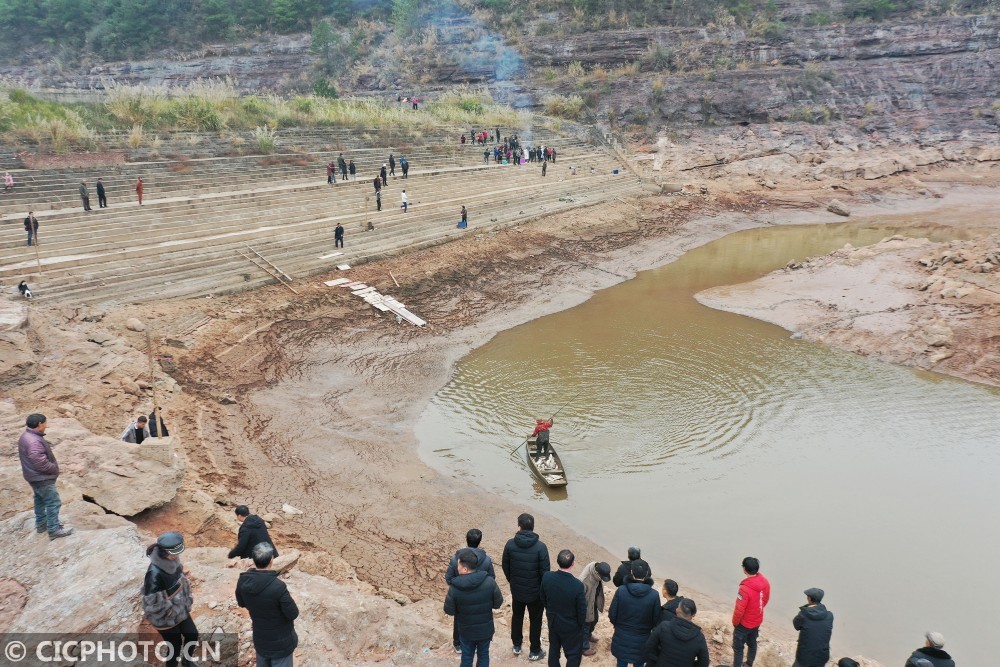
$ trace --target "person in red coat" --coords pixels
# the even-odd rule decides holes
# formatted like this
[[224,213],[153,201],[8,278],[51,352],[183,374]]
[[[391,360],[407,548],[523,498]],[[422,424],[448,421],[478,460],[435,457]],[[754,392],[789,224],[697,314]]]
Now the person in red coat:
[[547,420],[543,419],[536,419],[536,426],[531,436],[536,438],[536,456],[547,456],[549,451],[549,431],[555,422],[551,419]]
[[143,192],[143,182],[141,178],[137,178],[135,186],[135,191],[137,195],[139,205],[142,206]]
[[732,621],[734,627],[733,642],[734,658],[733,667],[744,667],[744,646],[747,646],[746,664],[752,666],[756,657],[759,629],[764,619],[764,609],[770,598],[770,585],[768,580],[759,573],[759,559],[752,557],[745,557],[742,562],[743,571],[747,576],[740,583]]

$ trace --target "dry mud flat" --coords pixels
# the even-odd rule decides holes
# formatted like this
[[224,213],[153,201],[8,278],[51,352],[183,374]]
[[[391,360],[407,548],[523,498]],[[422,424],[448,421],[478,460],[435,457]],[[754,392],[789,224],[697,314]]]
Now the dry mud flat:
[[1000,387],[1000,233],[983,238],[943,243],[895,236],[861,249],[848,246],[827,255],[791,265],[749,283],[706,290],[696,296],[705,305],[771,322],[794,332],[795,336],[883,360],[947,374]]

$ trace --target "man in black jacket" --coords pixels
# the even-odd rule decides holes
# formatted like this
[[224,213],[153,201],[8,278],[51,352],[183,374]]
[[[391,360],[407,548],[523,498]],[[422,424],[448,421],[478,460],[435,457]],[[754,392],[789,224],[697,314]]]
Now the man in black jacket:
[[709,656],[706,639],[700,627],[691,621],[697,613],[695,601],[678,597],[679,602],[676,608],[676,617],[670,622],[661,622],[653,631],[646,643],[646,666],[651,667],[709,667]]
[[284,582],[279,579],[276,571],[270,569],[275,553],[271,544],[259,543],[253,549],[253,559],[255,567],[241,574],[236,587],[236,597],[238,605],[247,609],[250,615],[257,667],[293,667],[293,653],[299,642],[293,625],[299,611]]
[[270,545],[275,557],[279,555],[269,535],[265,522],[258,515],[250,515],[249,508],[244,505],[240,505],[235,508],[237,519],[241,524],[238,535],[238,544],[228,553],[228,558],[252,558],[254,547],[262,542]]
[[[641,559],[641,550],[636,545],[628,548],[628,560],[622,561],[612,580],[615,586],[619,587],[630,581],[631,569],[633,562],[638,561],[644,563],[649,570],[648,563]],[[651,586],[654,584],[650,569],[650,576],[646,578],[645,583]]]
[[919,661],[923,660],[929,663],[934,667],[955,667],[955,662],[947,652],[943,650],[945,640],[942,634],[938,632],[928,632],[924,635],[926,640],[925,646],[914,651],[906,663],[906,667],[919,667]]
[[541,648],[541,631],[543,606],[540,596],[540,588],[543,575],[550,570],[550,561],[546,545],[540,541],[538,536],[534,531],[534,519],[532,515],[525,513],[518,517],[518,532],[506,543],[502,556],[502,569],[510,585],[512,605],[511,637],[515,656],[522,653],[523,627],[525,608],[529,615],[529,640],[530,644],[529,661],[540,661],[545,655]]
[[[467,549],[471,549],[479,559],[475,571],[485,571],[489,577],[495,580],[495,570],[493,562],[483,549],[479,548],[482,538],[481,530],[474,528],[468,531],[466,535]],[[459,549],[452,558],[444,576],[446,583],[450,585],[458,575],[458,557],[464,549]],[[460,653],[461,649],[457,616],[453,628],[453,643],[456,653]]]
[[489,646],[495,632],[495,628],[492,610],[499,609],[503,601],[502,594],[494,579],[484,570],[476,570],[481,561],[473,549],[461,549],[457,555],[457,575],[451,580],[444,604],[444,613],[454,616],[459,633],[461,645],[461,667],[472,667],[474,656],[478,656],[476,665],[489,665]]
[[540,598],[546,612],[549,631],[549,667],[560,667],[560,651],[565,652],[568,667],[577,667],[581,664],[584,638],[586,630],[587,601],[584,585],[571,572],[576,557],[570,550],[564,549],[557,556],[558,571],[544,573],[540,589]]
[[824,667],[830,660],[830,645],[834,617],[821,602],[825,592],[818,588],[810,588],[804,591],[807,604],[801,607],[799,612],[793,620],[793,626],[799,633],[796,655],[793,667]]
[[106,194],[105,187],[101,178],[97,179],[96,187],[99,205],[99,208],[103,208],[107,207],[107,199]]

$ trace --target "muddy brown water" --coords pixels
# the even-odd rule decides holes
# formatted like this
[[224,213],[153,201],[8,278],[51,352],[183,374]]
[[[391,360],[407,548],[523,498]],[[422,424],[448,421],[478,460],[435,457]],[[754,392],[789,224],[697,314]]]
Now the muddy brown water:
[[[597,294],[584,304],[507,331],[463,360],[420,418],[417,428],[423,458],[439,469],[557,517],[623,557],[629,544],[640,545],[659,582],[667,576],[724,602],[736,592],[742,556],[757,555],[774,588],[767,623],[789,624],[808,587],[820,586],[835,617],[835,656],[862,653],[890,665],[902,663],[930,629],[942,632],[959,664],[989,664],[994,652],[987,629],[1000,584],[992,572],[1000,552],[1000,490],[995,479],[1000,466],[1000,391],[960,380],[883,363],[793,339],[783,328],[701,306],[692,296],[705,288],[748,281],[795,259],[827,253],[847,243],[865,246],[895,233],[955,239],[955,232],[904,224],[849,224],[758,229],[734,234],[690,252],[677,261]],[[571,479],[566,491],[549,492],[532,479],[522,456],[507,455],[533,425],[532,417],[551,413],[567,402],[552,433]]]

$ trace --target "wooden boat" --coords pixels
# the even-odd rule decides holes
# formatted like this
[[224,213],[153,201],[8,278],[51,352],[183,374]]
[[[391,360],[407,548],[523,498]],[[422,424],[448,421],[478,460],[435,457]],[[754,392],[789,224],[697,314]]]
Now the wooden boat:
[[545,485],[549,487],[560,487],[567,486],[568,480],[561,460],[550,440],[548,456],[540,460],[536,456],[536,438],[530,436],[527,440],[526,453],[527,463],[533,474]]

